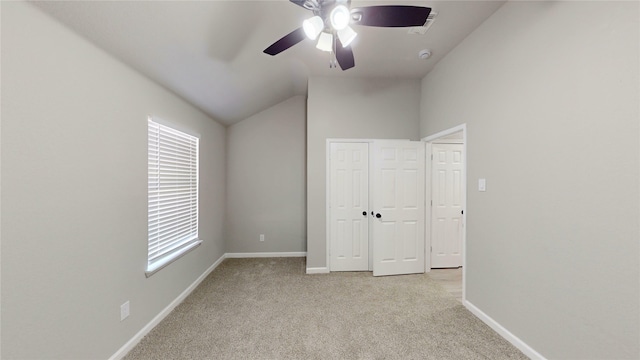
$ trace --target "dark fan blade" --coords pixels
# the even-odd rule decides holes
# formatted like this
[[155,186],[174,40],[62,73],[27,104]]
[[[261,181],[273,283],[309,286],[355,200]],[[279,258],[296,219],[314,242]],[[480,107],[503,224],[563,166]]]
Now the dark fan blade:
[[336,50],[336,59],[343,71],[351,68],[355,66],[354,56],[352,51],[351,46],[343,47],[339,39],[337,39]]
[[305,4],[306,0],[291,0],[289,1],[299,6],[304,7],[304,2]]
[[304,40],[306,37],[305,33],[302,27],[297,29],[286,35],[274,43],[263,51],[265,53],[273,56],[291,47]]
[[359,21],[353,23],[360,25],[382,27],[403,27],[420,26],[424,25],[432,8],[415,6],[397,5],[384,5],[382,6],[372,6],[352,9],[351,13],[355,20],[360,17]]

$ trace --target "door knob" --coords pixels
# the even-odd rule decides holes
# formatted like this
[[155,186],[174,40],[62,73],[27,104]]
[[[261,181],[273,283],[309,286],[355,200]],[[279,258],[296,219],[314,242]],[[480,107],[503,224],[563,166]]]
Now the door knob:
[[367,212],[365,210],[364,212],[363,210],[362,215],[366,217],[367,216]]
[[378,213],[374,216],[376,216],[377,219],[378,217],[378,219],[382,217],[380,213]]

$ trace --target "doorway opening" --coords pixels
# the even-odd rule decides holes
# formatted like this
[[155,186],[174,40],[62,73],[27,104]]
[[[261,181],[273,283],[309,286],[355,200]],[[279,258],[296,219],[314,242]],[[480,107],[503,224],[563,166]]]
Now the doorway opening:
[[[448,283],[445,287],[463,303],[466,299],[466,229],[467,161],[466,147],[467,139],[466,124],[457,126],[426,137],[422,139],[426,144],[426,206],[425,223],[427,227],[425,234],[425,272],[431,272],[434,268],[433,275],[442,278],[447,279]],[[460,294],[453,294],[459,290]]]

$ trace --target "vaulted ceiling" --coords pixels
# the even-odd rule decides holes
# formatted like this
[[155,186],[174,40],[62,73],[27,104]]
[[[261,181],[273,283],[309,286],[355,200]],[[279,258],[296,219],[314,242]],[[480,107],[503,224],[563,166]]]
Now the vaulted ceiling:
[[[391,0],[383,1],[353,0],[350,7],[396,4],[431,7],[437,14],[435,21],[425,35],[409,34],[409,28],[382,28],[354,26],[358,36],[352,46],[356,64],[355,68],[345,71],[329,68],[330,55],[315,48],[315,43],[309,39],[273,57],[261,52],[280,37],[301,26],[303,20],[312,16],[311,12],[286,0],[268,0],[254,1],[228,0],[222,1],[46,1],[33,3],[82,36],[148,77],[196,106],[223,124],[233,124],[292,96],[306,94],[308,77],[315,76],[423,78],[435,64],[500,7],[505,1],[465,1]],[[429,48],[433,55],[427,60],[418,59],[418,52]]]

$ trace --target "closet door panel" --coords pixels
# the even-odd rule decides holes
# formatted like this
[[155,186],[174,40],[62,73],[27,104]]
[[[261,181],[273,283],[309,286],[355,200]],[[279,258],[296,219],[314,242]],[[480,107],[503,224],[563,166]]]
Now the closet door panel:
[[330,271],[367,271],[369,260],[369,183],[369,143],[337,143],[330,143],[330,165],[329,204],[330,220],[329,224],[330,244]]
[[425,143],[400,140],[380,140],[373,143],[374,168],[372,174],[371,207],[375,213],[372,219],[373,261],[373,272],[375,276],[420,273],[424,272],[425,248],[424,218],[425,210]]

